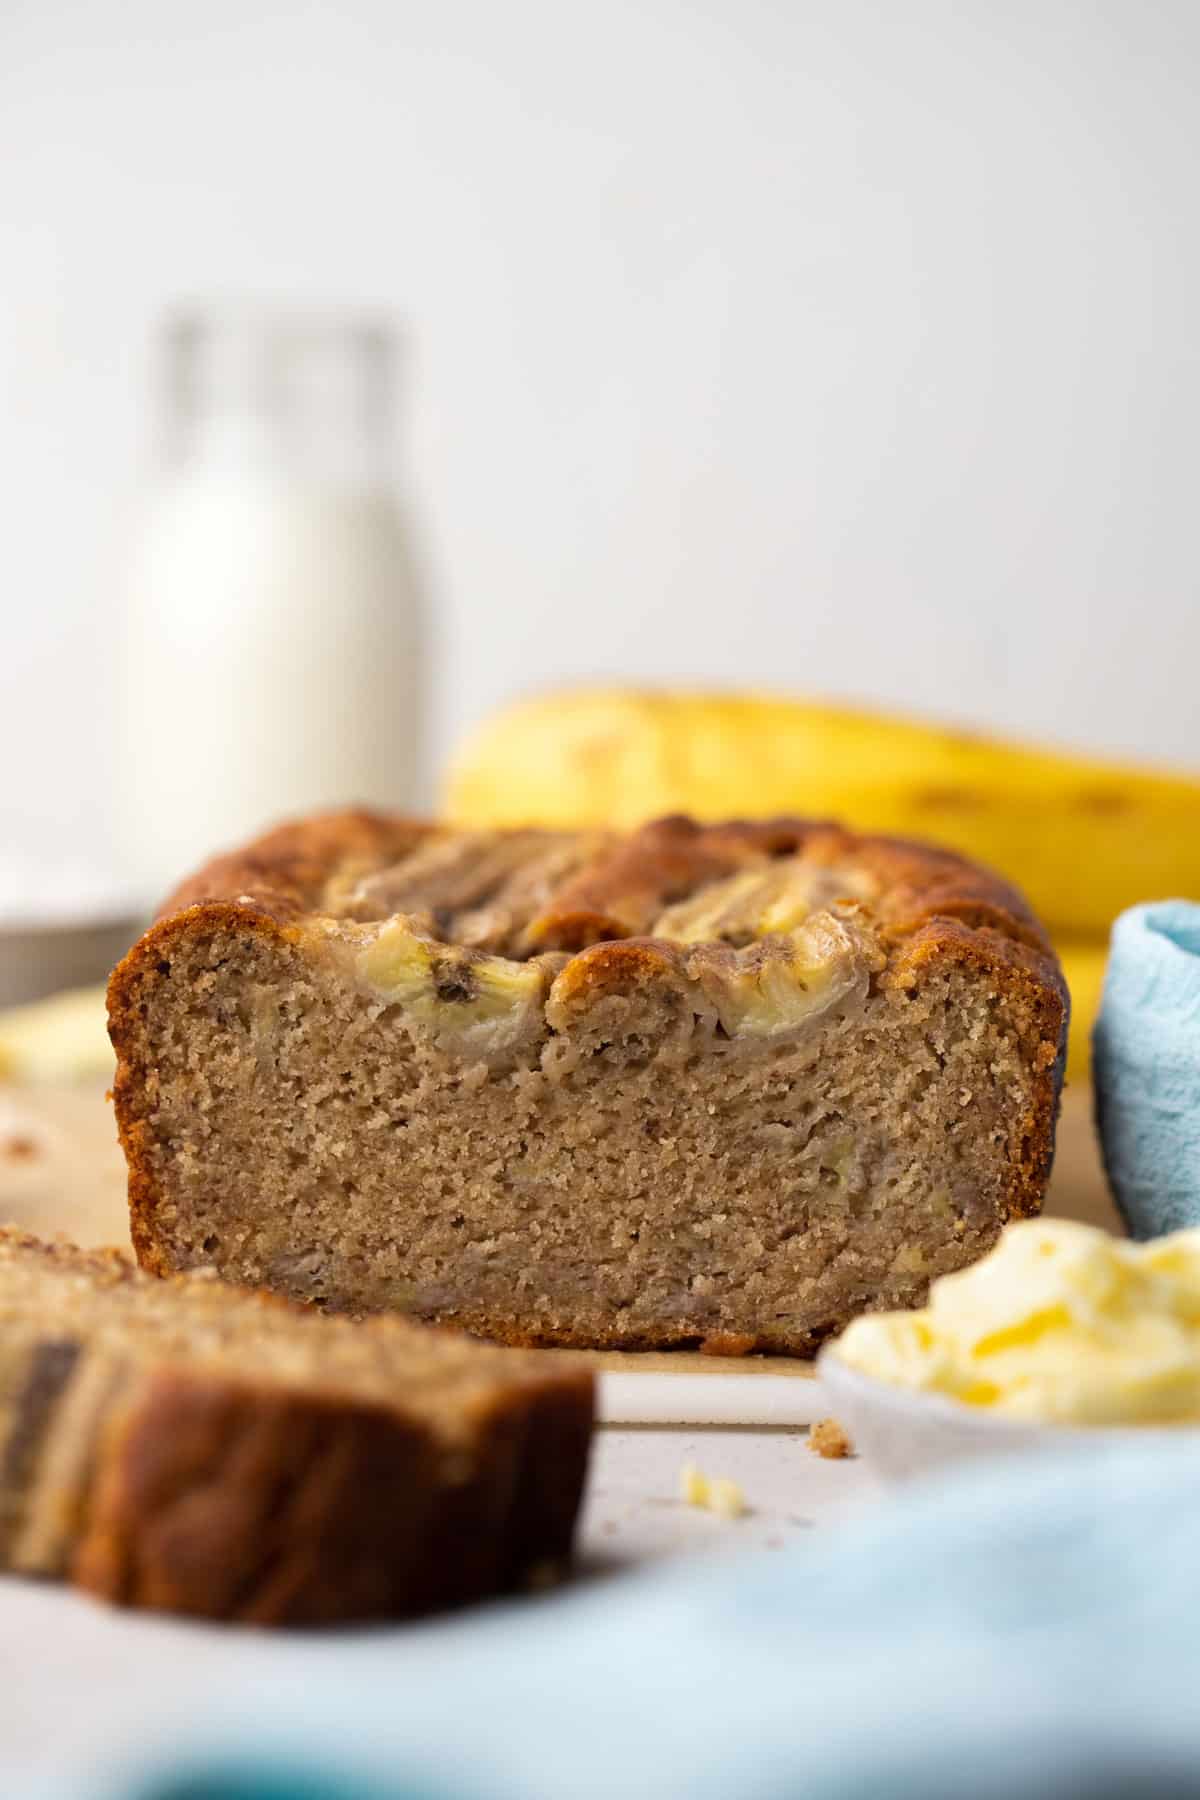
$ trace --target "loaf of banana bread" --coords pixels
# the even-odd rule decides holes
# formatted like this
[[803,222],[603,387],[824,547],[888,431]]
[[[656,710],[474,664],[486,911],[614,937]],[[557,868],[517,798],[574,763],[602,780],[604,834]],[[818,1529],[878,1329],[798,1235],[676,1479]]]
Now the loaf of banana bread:
[[116,1602],[260,1624],[315,1624],[398,1616],[476,1599],[543,1578],[567,1557],[584,1477],[591,1423],[593,1377],[570,1359],[559,1363],[390,1319],[355,1323],[198,1276],[155,1281],[116,1252],[88,1252],[0,1230],[0,1568],[64,1578]]
[[794,819],[703,827],[672,817],[632,833],[453,830],[355,812],[284,827],[190,879],[116,971],[109,990],[118,1122],[129,1165],[133,1239],[143,1266],[160,1274],[202,1267],[341,1311],[402,1310],[516,1344],[808,1353],[862,1309],[922,1303],[930,1280],[982,1255],[1007,1220],[1038,1209],[1050,1165],[1066,1028],[1066,989],[1044,933],[1011,887],[949,853]]

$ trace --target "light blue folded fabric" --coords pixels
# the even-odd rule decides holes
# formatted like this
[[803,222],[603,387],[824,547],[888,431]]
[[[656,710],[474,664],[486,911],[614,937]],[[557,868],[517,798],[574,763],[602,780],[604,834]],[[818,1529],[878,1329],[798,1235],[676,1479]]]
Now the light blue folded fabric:
[[637,1800],[1012,1800],[1012,1795],[1166,1799],[1200,1795],[1200,1434],[1182,1430],[1177,1442],[1114,1450],[1091,1438],[1067,1458],[1001,1463],[893,1498],[798,1550],[662,1569],[432,1626],[287,1643],[270,1678],[195,1724],[191,1735],[72,1791],[71,1800]]
[[1144,1239],[1200,1222],[1200,904],[1175,900],[1134,907],[1119,917],[1114,927],[1102,1004],[1093,1039],[1097,1116],[1109,1178],[1120,1209],[1133,1236]]

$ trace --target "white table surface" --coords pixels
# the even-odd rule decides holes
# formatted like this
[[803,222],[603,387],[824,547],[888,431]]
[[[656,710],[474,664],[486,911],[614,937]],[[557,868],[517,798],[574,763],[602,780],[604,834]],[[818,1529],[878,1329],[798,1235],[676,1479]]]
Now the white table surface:
[[[625,1566],[657,1557],[688,1554],[719,1555],[753,1547],[776,1550],[834,1521],[883,1491],[861,1458],[823,1459],[811,1453],[802,1430],[609,1428],[599,1433],[582,1527],[581,1550],[584,1566]],[[690,1462],[710,1476],[730,1477],[742,1487],[748,1511],[732,1521],[687,1504],[680,1498],[680,1469]]]
[[[246,1692],[257,1677],[312,1651],[313,1636],[217,1627],[110,1609],[67,1588],[0,1577],[0,1794],[25,1797],[98,1765],[142,1739],[148,1718],[162,1734],[176,1713],[193,1733],[233,1680]],[[883,1489],[861,1459],[824,1460],[809,1451],[803,1430],[610,1428],[598,1432],[580,1533],[578,1579],[591,1583],[657,1559],[687,1556],[720,1557],[751,1549],[775,1553],[877,1500]],[[679,1496],[680,1469],[690,1461],[709,1475],[733,1478],[743,1489],[748,1511],[732,1521],[687,1505]],[[435,1620],[398,1628],[413,1649],[423,1634],[448,1628]],[[320,1643],[335,1652],[339,1637],[323,1633]],[[462,1629],[466,1615],[458,1614],[450,1628]],[[362,1645],[361,1632],[344,1641]]]

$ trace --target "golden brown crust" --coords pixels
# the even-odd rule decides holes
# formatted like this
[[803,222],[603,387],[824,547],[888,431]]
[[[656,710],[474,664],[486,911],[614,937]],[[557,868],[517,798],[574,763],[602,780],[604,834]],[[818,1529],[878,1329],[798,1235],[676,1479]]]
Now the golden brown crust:
[[[568,1559],[586,1471],[593,1415],[593,1377],[573,1359],[543,1366],[387,1319],[337,1328],[290,1301],[196,1277],[177,1277],[178,1333],[166,1347],[138,1330],[138,1295],[151,1296],[161,1320],[161,1288],[117,1252],[90,1252],[0,1229],[0,1402],[0,1562],[36,1573],[61,1575],[117,1604],[267,1625],[312,1625],[407,1616],[470,1602],[527,1584]],[[292,1343],[290,1320],[311,1350],[313,1331],[363,1346],[359,1361],[317,1384],[272,1346]],[[231,1371],[216,1364],[212,1344],[232,1318],[256,1327],[260,1308],[275,1334]],[[436,1383],[447,1358],[474,1377],[466,1397],[442,1415]],[[374,1370],[373,1356],[390,1343],[401,1352],[391,1381],[356,1390],[354,1369]],[[197,1325],[193,1359],[188,1321]]]
[[[875,877],[880,887],[878,915],[893,937],[911,936],[932,919],[956,919],[970,926],[985,927],[1042,951],[1047,981],[1059,980],[1050,941],[1018,891],[997,875],[949,851],[896,838],[855,833],[829,822],[787,818],[703,826],[681,816],[649,823],[621,839],[563,884],[531,927],[539,948],[578,949],[603,939],[645,936],[656,915],[681,894],[763,860],[799,853],[818,866],[854,865]],[[236,906],[287,923],[317,910],[329,881],[348,865],[367,871],[401,859],[438,828],[409,818],[354,811],[328,814],[281,826],[247,846],[214,859],[180,885],[160,910],[160,921],[198,904]]]
[[[1016,1023],[1034,1078],[1028,1116],[1021,1120],[1005,1206],[1010,1218],[1036,1212],[1048,1177],[1065,1055],[1068,1001],[1066,987],[1047,936],[1020,895],[1001,878],[946,850],[892,838],[854,833],[832,823],[794,818],[704,826],[673,816],[616,839],[600,838],[593,859],[562,882],[527,925],[527,949],[574,952],[554,987],[575,1006],[622,987],[684,987],[696,955],[725,955],[726,945],[682,946],[647,934],[664,909],[704,886],[797,854],[808,867],[855,874],[857,890],[846,897],[868,924],[886,965],[870,978],[902,992],[919,988],[926,971],[961,962],[990,977]],[[345,872],[367,875],[405,856],[439,829],[407,819],[356,812],[332,814],[287,826],[210,864],[178,889],[157,923],[116,970],[109,988],[110,1028],[119,1061],[114,1095],[120,1136],[129,1165],[132,1233],[140,1261],[158,1274],[169,1272],[153,1223],[160,1202],[149,1153],[153,1072],[138,1067],[136,1043],[143,989],[179,937],[224,925],[296,942]],[[518,1319],[474,1319],[462,1311],[458,1323],[511,1344],[570,1342],[570,1335],[529,1334]],[[624,1348],[683,1347],[684,1341],[668,1329],[612,1338]],[[728,1349],[750,1352],[760,1345],[748,1337]],[[816,1350],[816,1336],[792,1350]]]
[[103,1456],[86,1528],[71,1574],[77,1584],[115,1603],[264,1624],[318,1624],[338,1618],[370,1618],[408,1610],[428,1548],[437,1481],[428,1437],[382,1410],[176,1372],[150,1378],[141,1399],[115,1430]]
[[159,910],[160,920],[198,904],[225,901],[249,906],[283,922],[312,911],[318,906],[326,883],[333,871],[350,865],[372,870],[406,856],[432,830],[427,823],[355,808],[282,824],[248,845],[213,858],[175,889]]
[[541,1563],[564,1564],[570,1554],[577,1516],[582,1502],[594,1418],[595,1386],[590,1370],[579,1368],[569,1375],[560,1371],[542,1381],[527,1411],[525,1447],[513,1499],[505,1581],[522,1580]]
[[[565,884],[529,930],[539,948],[578,951],[603,940],[646,935],[656,917],[670,901],[729,874],[770,852],[771,827],[751,826],[731,832],[727,827],[705,828],[682,816],[655,821],[621,841]],[[788,847],[800,848],[798,836]]]
[[590,1379],[548,1383],[544,1403],[532,1410],[521,1392],[490,1402],[485,1454],[469,1479],[448,1486],[440,1455],[426,1432],[381,1406],[174,1370],[148,1377],[136,1402],[123,1413],[104,1446],[85,1529],[70,1571],[74,1582],[113,1603],[264,1625],[313,1625],[401,1617],[466,1604],[518,1585],[543,1563],[564,1562],[581,1493],[590,1423]]

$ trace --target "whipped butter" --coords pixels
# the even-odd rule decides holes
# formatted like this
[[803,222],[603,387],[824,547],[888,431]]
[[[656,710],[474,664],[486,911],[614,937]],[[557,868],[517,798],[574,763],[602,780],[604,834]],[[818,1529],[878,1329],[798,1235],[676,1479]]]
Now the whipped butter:
[[836,1353],[847,1365],[896,1386],[936,1393],[1013,1418],[1062,1424],[1101,1425],[1200,1422],[1200,1229],[1184,1230],[1139,1246],[1071,1221],[1046,1219],[1010,1224],[991,1253],[976,1265],[935,1281],[925,1310],[861,1316],[837,1341]]

